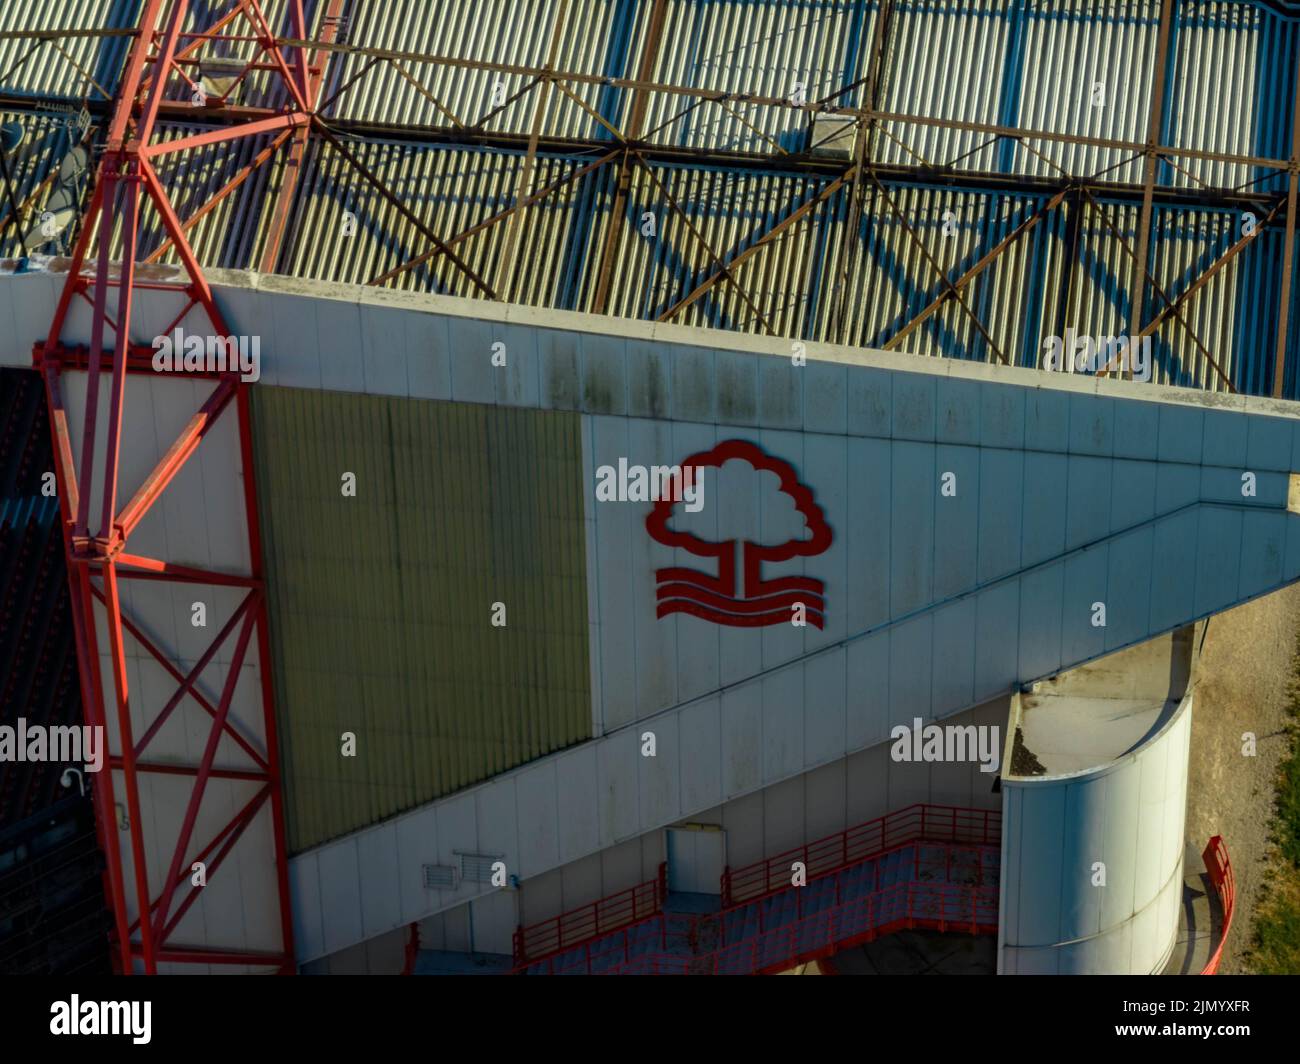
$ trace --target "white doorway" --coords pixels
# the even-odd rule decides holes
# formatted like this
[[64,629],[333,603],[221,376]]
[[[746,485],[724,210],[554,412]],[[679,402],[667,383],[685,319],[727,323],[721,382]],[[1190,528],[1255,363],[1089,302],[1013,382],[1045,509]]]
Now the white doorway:
[[725,864],[725,832],[717,825],[691,825],[667,829],[666,847],[668,871],[668,889],[673,892],[718,895],[721,891],[721,879]]

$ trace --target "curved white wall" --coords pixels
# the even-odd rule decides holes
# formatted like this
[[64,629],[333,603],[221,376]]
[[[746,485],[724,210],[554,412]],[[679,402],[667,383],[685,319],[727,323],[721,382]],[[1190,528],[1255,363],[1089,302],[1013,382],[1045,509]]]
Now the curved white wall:
[[[1003,780],[1004,808],[998,974],[1158,974],[1168,959],[1177,935],[1183,876],[1184,831],[1192,698],[1189,690],[1164,726],[1140,747],[1108,765],[1068,775]],[[1105,863],[1105,886],[1093,885],[1095,862]]]

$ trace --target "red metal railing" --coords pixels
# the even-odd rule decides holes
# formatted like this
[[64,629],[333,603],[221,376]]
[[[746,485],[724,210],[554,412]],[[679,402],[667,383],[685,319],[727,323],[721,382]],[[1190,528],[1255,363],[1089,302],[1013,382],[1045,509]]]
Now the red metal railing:
[[722,878],[722,906],[727,909],[737,902],[753,900],[790,887],[792,862],[803,861],[809,880],[855,864],[911,841],[951,842],[984,845],[1000,845],[1001,812],[918,803],[871,821],[736,870],[725,869]]
[[1219,944],[1201,974],[1206,975],[1216,974],[1231,925],[1235,901],[1235,878],[1226,848],[1221,836],[1216,835],[1210,839],[1202,855],[1211,882],[1219,897],[1223,914],[1223,925]]
[[[997,928],[997,885],[985,886],[979,851],[973,845],[967,855],[974,857],[974,883],[950,884],[954,854],[963,844],[943,844],[943,858],[922,858],[916,839],[863,859],[882,861],[892,853],[913,848],[913,881],[882,887],[860,898],[840,903],[838,882],[834,907],[804,916],[801,908],[812,883],[847,870],[851,865],[810,878],[805,888],[785,887],[796,899],[797,921],[764,929],[762,909],[757,910],[759,933],[727,943],[728,918],[766,899],[755,897],[710,914],[659,913],[633,925],[625,926],[606,938],[571,944],[570,951],[582,946],[581,955],[564,958],[555,954],[529,965],[546,964],[541,974],[651,974],[646,964],[662,963],[664,975],[677,967],[681,974],[733,974],[730,958],[743,957],[745,949],[757,949],[755,939],[767,943],[762,949],[773,949],[771,935],[791,934],[792,925],[805,928],[800,934],[812,933],[828,912],[845,914],[850,918],[846,928],[832,922],[827,933],[845,937],[844,941],[818,942],[814,953],[819,956],[906,927],[929,927],[941,930],[978,928],[980,933]],[[941,893],[950,898],[938,910],[921,907],[920,899],[933,899]],[[760,970],[777,971],[801,961],[780,957]],[[852,920],[881,918],[887,916],[884,926],[864,926]],[[688,948],[689,954],[668,953],[670,939]],[[701,943],[719,942],[717,950],[699,949]],[[748,973],[740,959],[735,974]],[[637,951],[646,944],[654,944],[655,950]],[[721,963],[708,961],[715,953],[722,957]],[[863,907],[873,897],[877,908]],[[974,890],[975,896],[952,893]],[[909,887],[916,888],[909,894],[899,893]],[[960,898],[957,908],[950,899]],[[985,904],[991,890],[991,906]]]
[[404,951],[404,961],[402,975],[409,976],[413,974],[420,949],[421,942],[418,922],[412,922],[409,926],[407,942]]
[[[695,933],[689,917],[661,912],[636,923],[615,930],[602,937],[588,939],[572,946],[567,951],[557,952],[516,966],[510,974],[544,974],[548,975],[591,974],[615,969],[619,965],[630,962],[643,946],[651,945],[657,953],[670,950],[670,939],[690,942]],[[681,928],[669,929],[670,917],[683,923]]]
[[896,931],[919,928],[978,934],[997,932],[998,888],[941,884],[899,883],[700,956],[647,954],[632,959],[607,973],[618,975],[735,975],[776,973]]
[[513,938],[514,964],[518,966],[539,961],[648,918],[660,912],[667,895],[667,862],[661,864],[657,878],[569,911],[551,919],[526,927],[518,927]]
[[[804,861],[808,882],[878,857],[914,841],[1000,845],[1001,811],[918,803],[741,869],[725,869],[721,880],[722,913],[790,887],[792,861]],[[657,878],[515,932],[513,941],[514,971],[551,959],[549,973],[590,967],[591,961],[613,951],[628,954],[642,935],[659,936],[666,950],[668,937],[695,932],[693,923],[681,915],[673,923],[692,926],[689,932],[669,928],[664,920],[654,927],[636,928],[661,913],[667,896],[667,863],[663,863]],[[554,968],[560,954],[585,946],[582,960],[567,962],[563,969]],[[620,930],[627,930],[616,942],[597,941]]]

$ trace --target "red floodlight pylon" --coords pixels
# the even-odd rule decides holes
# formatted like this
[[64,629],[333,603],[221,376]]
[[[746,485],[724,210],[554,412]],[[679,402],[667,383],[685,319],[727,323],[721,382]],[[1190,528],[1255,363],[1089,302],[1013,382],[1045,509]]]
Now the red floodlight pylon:
[[[287,134],[306,125],[321,78],[304,53],[278,48],[258,0],[233,0],[232,12],[206,32],[183,32],[189,0],[173,0],[164,26],[165,0],[146,0],[114,108],[95,185],[48,334],[33,350],[47,390],[86,723],[118,738],[107,770],[94,774],[97,824],[107,863],[105,880],[115,931],[115,959],[120,971],[156,973],[159,963],[245,965],[293,971],[294,959],[283,813],[249,415],[248,385],[236,367],[197,375],[213,388],[125,505],[119,505],[119,459],[126,391],[131,375],[151,373],[154,348],[131,340],[133,297],[142,290],[176,294],[179,310],[164,336],[195,311],[206,315],[212,336],[232,335],[151,161],[161,155],[277,130]],[[129,538],[222,416],[237,418],[249,570],[245,574],[201,569],[129,552]],[[198,88],[182,69],[182,59],[210,40],[239,13],[259,43],[244,72],[268,69],[282,80],[289,100],[279,114],[164,143],[150,144],[159,111],[173,75]],[[210,879],[263,810],[270,816],[273,853],[264,854],[278,912],[278,941],[264,949],[231,950],[212,942],[173,943],[170,936],[205,888],[190,881],[192,862],[202,862]],[[188,668],[122,608],[121,580],[151,580],[243,590],[242,600],[206,651]],[[139,781],[149,772],[193,781],[174,846],[145,839]],[[148,760],[148,748],[165,722],[187,698],[212,718],[198,764]],[[142,210],[152,207],[186,275],[175,282],[139,278],[136,265]],[[214,778],[254,784],[255,792],[201,847],[196,827],[206,790]],[[250,741],[230,717],[235,692],[250,646],[257,646],[263,742]],[[176,683],[170,699],[150,704],[128,684],[128,636]],[[62,376],[85,369],[86,395],[79,462],[75,460]],[[64,343],[62,336],[74,298],[92,305],[88,346]],[[198,681],[224,645],[234,646],[217,701],[203,694]],[[225,739],[252,767],[235,769],[216,767],[218,747]],[[295,39],[307,39],[302,3],[289,5]],[[127,825],[119,841],[115,773],[124,792]],[[94,274],[82,272],[98,229]],[[120,241],[119,262],[110,261],[115,233]],[[101,663],[106,657],[111,687],[106,691]],[[150,855],[158,893],[150,897]],[[116,319],[108,310],[111,290],[116,290]],[[132,723],[146,722],[138,738]]]

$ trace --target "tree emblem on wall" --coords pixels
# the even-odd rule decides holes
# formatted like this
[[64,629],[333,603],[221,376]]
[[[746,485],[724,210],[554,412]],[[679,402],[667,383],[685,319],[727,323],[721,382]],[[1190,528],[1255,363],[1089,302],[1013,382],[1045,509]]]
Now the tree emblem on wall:
[[766,544],[758,529],[744,538],[728,537],[713,541],[673,525],[681,499],[665,498],[657,502],[646,520],[646,529],[653,540],[714,562],[717,572],[674,566],[656,570],[657,618],[683,612],[717,624],[739,627],[760,627],[791,622],[801,605],[808,623],[822,629],[826,608],[823,581],[795,575],[765,577],[765,569],[801,557],[817,556],[829,549],[833,533],[810,488],[801,482],[791,464],[767,453],[749,441],[734,439],[721,442],[710,450],[693,455],[683,463],[683,470],[691,466],[699,478],[710,468],[718,471],[712,496],[716,513],[719,509],[718,489],[724,464],[731,461],[745,462],[757,473],[775,474],[778,494],[784,494],[803,521],[804,536]]

